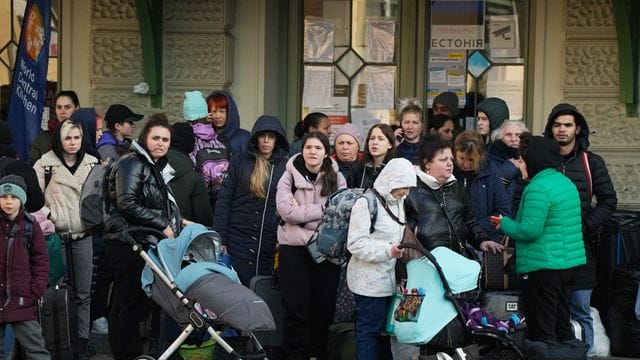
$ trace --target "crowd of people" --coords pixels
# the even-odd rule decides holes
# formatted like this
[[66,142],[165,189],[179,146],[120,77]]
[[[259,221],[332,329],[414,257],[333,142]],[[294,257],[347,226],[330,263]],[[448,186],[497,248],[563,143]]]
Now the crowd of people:
[[[523,279],[524,298],[530,339],[559,342],[570,338],[569,317],[582,323],[587,344],[593,345],[593,328],[588,306],[595,279],[590,239],[616,206],[616,195],[602,158],[588,151],[589,130],[585,117],[572,105],[560,104],[551,111],[543,136],[531,136],[523,121],[510,119],[507,104],[499,98],[487,98],[477,105],[477,129],[462,131],[457,121],[458,97],[446,92],[433,99],[432,114],[425,111],[417,99],[401,99],[395,125],[375,124],[365,134],[351,123],[332,127],[327,114],[311,112],[297,126],[291,146],[279,118],[263,114],[255,121],[251,132],[241,129],[237,104],[227,91],[214,91],[206,97],[199,91],[185,92],[182,118],[171,123],[164,113],[150,114],[139,132],[135,131],[144,116],[121,104],[110,105],[103,118],[92,108],[82,108],[74,91],[61,91],[56,98],[56,116],[36,138],[26,161],[17,160],[8,126],[0,121],[0,157],[12,160],[2,165],[0,184],[0,259],[13,250],[14,262],[1,262],[2,284],[15,290],[0,292],[1,333],[10,322],[17,338],[31,359],[48,359],[37,318],[35,301],[47,289],[42,270],[48,267],[43,238],[55,232],[61,235],[70,258],[78,315],[78,359],[89,358],[88,343],[91,333],[108,334],[111,350],[115,359],[132,359],[144,353],[138,325],[154,310],[139,281],[144,262],[119,235],[130,226],[152,227],[173,239],[188,222],[201,223],[217,231],[242,284],[248,286],[255,275],[272,275],[275,262],[286,309],[283,350],[286,359],[325,358],[328,330],[335,316],[339,279],[346,276],[349,291],[354,294],[356,340],[358,359],[380,359],[407,348],[381,337],[389,301],[396,288],[395,262],[404,252],[398,248],[405,225],[413,230],[419,242],[428,250],[443,246],[464,254],[470,244],[476,253],[504,251],[507,235],[516,249],[517,272]],[[304,248],[321,220],[328,196],[346,187],[374,191],[382,209],[372,225],[367,202],[360,198],[353,207],[347,247],[352,257],[344,268],[329,261],[315,263]],[[101,163],[112,163],[105,189],[108,214],[102,234],[87,233],[80,222],[79,203],[82,186],[94,166]],[[29,238],[27,248],[11,249],[18,237]],[[15,284],[23,282],[33,285],[24,296]],[[27,273],[14,275],[18,267]]]

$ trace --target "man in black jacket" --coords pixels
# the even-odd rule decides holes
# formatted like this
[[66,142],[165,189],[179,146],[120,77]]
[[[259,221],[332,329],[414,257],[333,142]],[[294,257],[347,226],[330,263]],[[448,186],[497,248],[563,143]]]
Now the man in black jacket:
[[[594,244],[592,240],[602,226],[615,209],[617,204],[617,197],[603,158],[589,151],[589,128],[585,118],[573,105],[562,103],[555,106],[549,115],[545,131],[545,136],[555,139],[560,145],[560,151],[563,158],[561,170],[576,186],[580,195],[583,230],[583,236],[587,258],[587,264],[578,270],[574,279],[570,307],[571,317],[582,325],[585,335],[585,340],[592,351],[594,338],[593,327],[593,320],[590,313],[590,304],[591,294],[596,282],[594,261],[591,248]],[[596,199],[595,205],[591,205],[594,195]]]

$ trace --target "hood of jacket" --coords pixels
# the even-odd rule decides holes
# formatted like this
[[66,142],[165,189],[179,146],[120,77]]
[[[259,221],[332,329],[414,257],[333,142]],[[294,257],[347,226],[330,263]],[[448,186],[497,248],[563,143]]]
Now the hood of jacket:
[[174,177],[179,178],[183,176],[193,169],[193,163],[190,158],[189,155],[175,148],[171,148],[168,153],[167,156],[170,165],[174,170]]
[[118,145],[123,143],[124,142],[118,140],[110,131],[104,131],[102,136],[98,142],[95,148],[99,148],[104,145]]
[[523,159],[526,163],[528,176],[532,178],[538,173],[548,168],[556,169],[560,167],[562,160],[559,150],[559,145],[555,140],[540,136],[533,136],[528,139],[529,144],[527,150],[523,155]]
[[374,182],[373,187],[382,196],[387,200],[392,199],[391,191],[395,189],[409,187],[415,187],[417,183],[414,167],[409,160],[402,158],[395,158],[390,160],[382,170]]
[[456,182],[457,180],[453,174],[446,180],[444,184],[440,184],[435,177],[427,173],[420,169],[420,167],[416,165],[414,168],[418,179],[428,187],[434,190],[439,190],[440,188],[449,186]]
[[96,112],[94,108],[80,108],[74,112],[71,116],[71,120],[75,121],[81,125],[83,133],[83,136],[82,136],[84,152],[94,156],[99,159],[101,159],[97,151],[96,146]]
[[481,111],[485,113],[489,119],[490,123],[490,130],[492,131],[500,127],[505,120],[509,119],[509,112],[508,107],[505,101],[499,98],[494,97],[490,97],[480,102],[477,106],[477,111]]
[[285,132],[278,118],[274,116],[266,115],[261,115],[256,121],[251,131],[247,149],[251,155],[258,152],[258,135],[263,132],[273,132],[276,136],[276,147],[273,154],[277,154],[279,158],[285,156],[289,153],[289,144],[287,140]]
[[207,103],[212,96],[216,94],[220,94],[226,97],[228,105],[227,114],[227,121],[224,129],[219,133],[224,136],[228,139],[232,138],[235,134],[240,128],[240,122],[238,109],[236,104],[232,97],[226,91],[220,90],[214,90],[208,95],[206,99]]
[[554,107],[548,117],[544,132],[544,136],[553,139],[552,129],[553,123],[558,116],[565,115],[573,115],[577,126],[580,126],[580,131],[576,136],[576,145],[575,150],[580,151],[587,151],[590,144],[589,139],[589,128],[585,118],[577,109],[575,106],[565,103],[560,103]]

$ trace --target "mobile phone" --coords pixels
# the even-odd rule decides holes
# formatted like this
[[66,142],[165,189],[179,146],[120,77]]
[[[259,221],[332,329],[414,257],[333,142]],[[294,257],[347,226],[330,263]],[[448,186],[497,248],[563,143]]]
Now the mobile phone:
[[402,142],[403,138],[404,140],[404,135],[402,131],[401,133],[399,133],[396,137],[396,141],[398,142]]
[[501,220],[502,219],[498,216],[490,216],[490,220],[491,224],[492,224],[496,226],[500,224]]

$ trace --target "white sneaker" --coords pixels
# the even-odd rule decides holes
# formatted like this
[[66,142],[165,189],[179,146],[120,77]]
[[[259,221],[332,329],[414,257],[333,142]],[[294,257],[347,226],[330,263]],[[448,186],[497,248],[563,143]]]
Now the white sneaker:
[[100,317],[92,322],[92,328],[91,333],[99,335],[107,335],[108,333],[108,322],[106,318],[104,317]]

